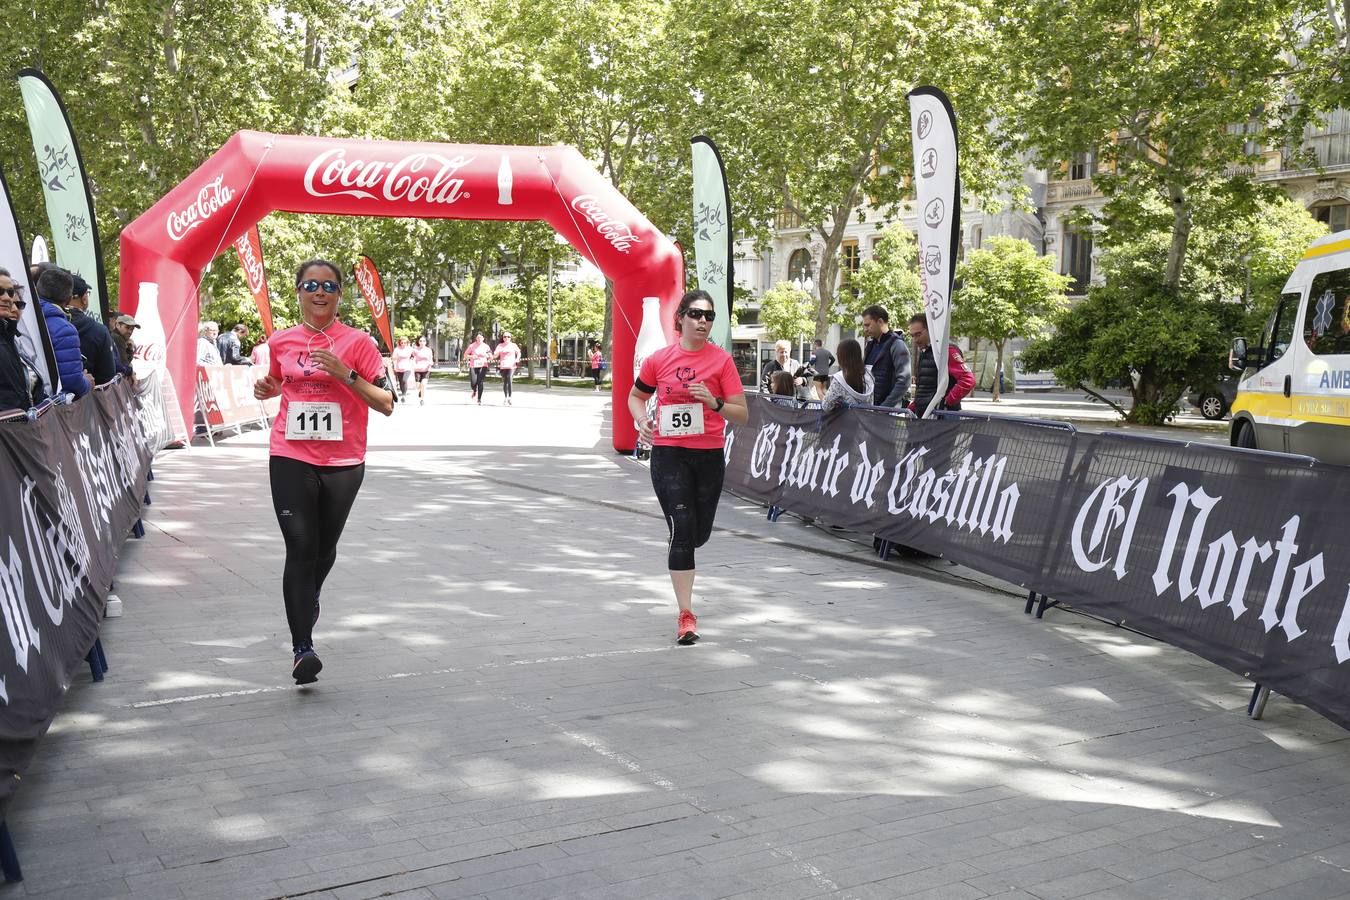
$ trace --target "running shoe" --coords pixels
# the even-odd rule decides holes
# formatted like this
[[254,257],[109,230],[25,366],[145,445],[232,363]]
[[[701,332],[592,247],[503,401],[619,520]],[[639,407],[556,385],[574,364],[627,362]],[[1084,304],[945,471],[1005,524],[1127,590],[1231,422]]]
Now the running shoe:
[[296,685],[303,685],[316,682],[318,674],[322,668],[322,663],[310,643],[296,649],[294,654],[293,675]]
[[679,613],[677,631],[677,643],[683,645],[689,645],[699,640],[700,636],[697,631],[697,617],[689,610],[683,610]]

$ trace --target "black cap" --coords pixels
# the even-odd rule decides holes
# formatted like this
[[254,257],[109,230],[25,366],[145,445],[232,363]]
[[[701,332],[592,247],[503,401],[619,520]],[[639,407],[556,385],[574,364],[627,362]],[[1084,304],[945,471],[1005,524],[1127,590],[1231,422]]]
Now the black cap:
[[88,283],[78,274],[72,275],[73,281],[72,296],[81,296],[87,293],[89,289]]

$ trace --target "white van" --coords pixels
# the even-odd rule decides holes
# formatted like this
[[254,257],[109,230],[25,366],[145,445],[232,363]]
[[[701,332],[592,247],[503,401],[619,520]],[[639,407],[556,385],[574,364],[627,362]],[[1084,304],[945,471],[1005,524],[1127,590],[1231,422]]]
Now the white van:
[[1350,465],[1350,230],[1321,238],[1312,244],[1286,283],[1280,301],[1265,326],[1258,346],[1249,350],[1243,338],[1234,339],[1229,365],[1241,375],[1236,398],[1232,406],[1231,445],[1309,455],[1325,462]]

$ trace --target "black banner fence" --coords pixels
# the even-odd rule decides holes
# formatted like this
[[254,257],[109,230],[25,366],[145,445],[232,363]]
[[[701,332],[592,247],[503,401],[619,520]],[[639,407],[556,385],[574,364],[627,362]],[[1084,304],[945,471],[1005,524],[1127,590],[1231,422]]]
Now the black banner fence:
[[98,637],[106,601],[124,538],[140,514],[153,454],[173,438],[155,377],[132,384],[119,379],[72,404],[45,407],[37,418],[21,417],[0,422],[0,615],[5,627],[0,637],[0,821],[20,778],[59,708],[61,698]]
[[754,397],[749,424],[733,429],[727,445],[726,489],[758,501],[932,553],[1138,629],[1296,699],[1344,727],[1350,727],[1350,555],[1344,549],[1350,524],[1350,469],[1282,455],[1107,434],[1086,434],[1048,424],[972,417],[915,420],[872,408],[823,412],[785,407]]

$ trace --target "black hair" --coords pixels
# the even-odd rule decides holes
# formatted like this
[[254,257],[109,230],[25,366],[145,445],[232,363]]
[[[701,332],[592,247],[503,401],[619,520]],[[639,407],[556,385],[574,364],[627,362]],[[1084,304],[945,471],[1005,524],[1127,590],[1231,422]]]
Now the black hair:
[[43,264],[43,268],[38,276],[36,288],[39,297],[61,306],[68,304],[72,297],[73,277],[68,271],[55,265]]
[[679,302],[675,315],[675,326],[677,333],[681,327],[679,321],[695,301],[705,301],[715,307],[713,299],[707,291],[700,289],[694,289],[683,294]]
[[836,348],[837,359],[847,385],[861,394],[865,385],[864,373],[865,369],[861,347],[857,340],[849,338],[841,341]]
[[862,316],[889,323],[889,315],[886,309],[882,306],[878,304],[873,304],[862,310]]
[[297,289],[304,279],[304,274],[310,267],[320,266],[328,268],[332,272],[340,290],[343,282],[342,272],[337,265],[325,259],[318,258],[315,258],[304,261],[297,270],[295,282]]
[[922,324],[926,332],[928,329],[928,324],[926,316],[924,313],[917,313],[912,315],[908,321],[909,324]]

